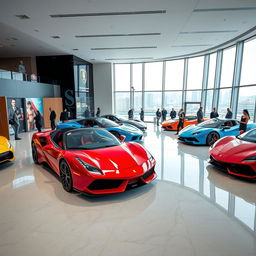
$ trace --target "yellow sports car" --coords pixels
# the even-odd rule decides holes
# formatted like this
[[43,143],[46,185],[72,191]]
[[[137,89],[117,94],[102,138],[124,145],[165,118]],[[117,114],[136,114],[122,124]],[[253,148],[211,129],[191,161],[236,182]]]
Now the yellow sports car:
[[10,143],[5,137],[1,136],[0,137],[0,163],[6,162],[9,161],[13,161],[15,159],[14,156],[14,149],[12,145]]

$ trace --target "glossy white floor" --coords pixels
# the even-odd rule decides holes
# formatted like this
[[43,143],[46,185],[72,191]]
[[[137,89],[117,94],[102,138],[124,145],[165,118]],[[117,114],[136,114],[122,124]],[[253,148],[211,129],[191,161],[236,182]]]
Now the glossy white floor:
[[163,255],[242,256],[256,256],[256,184],[239,180],[226,175],[207,164],[208,152],[208,147],[194,147],[177,143],[174,133],[162,131],[150,124],[144,143],[157,160],[158,179],[151,184],[128,191],[122,194],[106,196],[99,198],[87,198],[76,193],[70,194],[64,191],[60,183],[56,177],[42,166],[33,165],[30,146],[31,133],[21,134],[22,141],[13,142],[16,152],[16,161],[12,164],[2,165],[0,171],[0,255],[8,256],[15,255],[69,255],[104,256],[137,255],[158,256]]

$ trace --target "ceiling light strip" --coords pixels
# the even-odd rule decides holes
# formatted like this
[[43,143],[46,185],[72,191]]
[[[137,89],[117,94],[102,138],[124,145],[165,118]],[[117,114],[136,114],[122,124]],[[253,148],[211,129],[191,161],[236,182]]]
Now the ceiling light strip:
[[217,30],[215,31],[186,31],[178,33],[180,34],[204,34],[219,33],[229,33],[238,32],[238,30]]
[[140,57],[137,57],[133,58],[106,58],[105,60],[113,61],[114,60],[137,60],[144,59],[142,60],[146,59],[144,60],[149,59],[147,60],[151,59],[155,59],[152,57],[144,57],[138,58]]
[[91,35],[75,35],[76,38],[90,38],[107,37],[122,37],[139,36],[158,36],[162,34],[160,33],[135,33],[131,34],[107,34]]
[[102,48],[91,48],[91,50],[126,50],[141,49],[153,49],[158,47],[156,46],[145,46],[141,47],[118,47]]
[[211,46],[211,44],[198,44],[192,45],[193,44],[189,45],[174,45],[170,47],[177,47],[175,48],[182,47],[198,47]]
[[54,14],[50,15],[50,17],[55,18],[60,18],[85,17],[103,16],[112,16],[129,15],[144,15],[161,14],[165,14],[166,12],[166,10],[152,10],[150,11],[142,11],[124,12],[111,12],[93,13],[83,13],[65,14]]
[[209,8],[203,9],[194,9],[193,12],[213,12],[228,11],[251,11],[256,10],[256,7],[242,7],[238,8],[211,8],[207,9]]

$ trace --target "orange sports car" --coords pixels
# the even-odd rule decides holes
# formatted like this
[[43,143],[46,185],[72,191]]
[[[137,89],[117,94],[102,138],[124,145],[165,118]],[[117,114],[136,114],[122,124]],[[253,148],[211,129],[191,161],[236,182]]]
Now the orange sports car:
[[[177,118],[173,119],[168,119],[168,120],[163,122],[162,124],[162,128],[166,130],[175,131],[177,130],[177,128],[179,120],[180,119]],[[184,122],[184,127],[189,126],[187,125],[197,124],[197,116],[189,115],[191,116],[186,116]],[[205,121],[209,118],[203,118],[202,122],[203,121]]]

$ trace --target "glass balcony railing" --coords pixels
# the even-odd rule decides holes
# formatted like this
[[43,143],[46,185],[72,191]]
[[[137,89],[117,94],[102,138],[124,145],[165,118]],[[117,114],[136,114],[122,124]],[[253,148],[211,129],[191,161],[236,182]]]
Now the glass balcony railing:
[[17,72],[4,70],[0,69],[0,79],[5,79],[16,80],[23,81],[36,82],[40,82],[40,77],[34,74],[28,75],[30,74],[25,74]]

